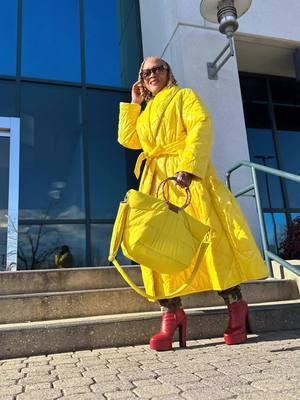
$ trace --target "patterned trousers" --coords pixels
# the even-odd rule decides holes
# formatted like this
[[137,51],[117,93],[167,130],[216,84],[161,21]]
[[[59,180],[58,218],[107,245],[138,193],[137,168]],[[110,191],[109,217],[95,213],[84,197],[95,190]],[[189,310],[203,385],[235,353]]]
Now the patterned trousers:
[[[242,298],[241,289],[239,285],[222,291],[218,291],[218,295],[222,297],[226,305],[227,305],[240,301]],[[174,311],[179,308],[182,308],[182,304],[181,299],[180,297],[173,297],[175,298],[167,299],[160,299],[159,302],[160,306],[161,306],[163,311]]]

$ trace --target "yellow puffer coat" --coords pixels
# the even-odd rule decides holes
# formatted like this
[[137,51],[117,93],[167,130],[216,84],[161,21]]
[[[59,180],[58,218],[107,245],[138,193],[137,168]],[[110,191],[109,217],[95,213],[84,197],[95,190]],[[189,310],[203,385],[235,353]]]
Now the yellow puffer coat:
[[[118,141],[127,148],[143,150],[137,161],[135,173],[138,178],[142,161],[146,160],[140,184],[140,190],[145,193],[155,195],[158,184],[167,177],[172,176],[179,171],[185,171],[193,174],[195,178],[191,185],[192,200],[186,211],[202,222],[211,226],[213,230],[212,240],[198,274],[192,284],[184,293],[185,294],[210,290],[224,290],[245,281],[267,277],[268,272],[246,221],[236,200],[218,177],[210,161],[212,142],[211,118],[205,106],[194,92],[190,89],[173,86],[162,89],[147,105],[143,113],[139,104],[120,103],[120,109]],[[177,275],[158,274],[145,266],[141,266],[145,289],[148,294],[162,298],[174,291],[185,282],[191,271],[189,268]],[[175,204],[183,204],[185,195],[183,190],[170,183],[168,190],[169,200]]]

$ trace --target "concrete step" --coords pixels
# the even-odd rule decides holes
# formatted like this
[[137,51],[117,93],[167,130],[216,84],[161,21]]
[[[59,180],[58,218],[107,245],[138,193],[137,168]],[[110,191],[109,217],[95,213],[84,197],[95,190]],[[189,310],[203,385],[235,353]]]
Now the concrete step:
[[[160,312],[147,312],[71,319],[9,324],[0,324],[0,359],[9,358],[24,357],[33,355],[75,351],[86,349],[144,344],[148,343],[151,336],[159,329],[160,321]],[[258,334],[266,331],[292,329],[300,329],[300,300],[271,303],[256,304],[250,305],[250,323],[254,332]],[[211,337],[222,337],[227,321],[227,309],[223,306],[218,307],[191,309],[187,310],[188,318],[188,340]]]
[[283,279],[292,279],[296,281],[297,282],[299,291],[300,291],[300,260],[286,260],[291,264],[292,264],[295,269],[296,273],[289,270],[280,266],[276,261],[272,261],[273,270],[275,279],[276,278]]
[[[55,270],[26,271],[4,272],[0,272],[0,294],[3,295],[15,294],[55,292],[99,289],[123,287],[128,286],[118,272],[115,267],[96,267],[94,268],[79,268]],[[128,274],[138,285],[142,285],[141,275],[139,266],[124,266],[125,270]]]
[[[114,288],[119,288],[128,286],[113,265],[112,267],[75,268],[71,269],[30,271],[0,272],[0,295],[21,294],[73,291]],[[125,270],[129,275],[138,285],[142,285],[141,275],[139,266],[124,266]],[[275,278],[283,278],[280,274],[280,270],[277,263],[273,262]],[[285,278],[297,280],[297,276],[291,273],[285,269]],[[300,266],[300,260],[292,260],[292,264]]]
[[[105,289],[73,291],[40,293],[11,295],[4,295],[0,296],[0,323],[8,323],[34,321],[94,316],[115,314],[145,312],[150,311],[158,311],[159,307],[157,303],[150,302],[136,294],[131,288],[115,288],[113,289]],[[291,300],[300,298],[296,282],[292,280],[281,280],[269,279],[262,281],[254,281],[246,283],[242,285],[242,290],[244,298],[250,303],[258,303],[283,300]],[[216,293],[210,291],[183,297],[183,303],[185,308],[205,307],[212,306],[223,305],[223,301]]]

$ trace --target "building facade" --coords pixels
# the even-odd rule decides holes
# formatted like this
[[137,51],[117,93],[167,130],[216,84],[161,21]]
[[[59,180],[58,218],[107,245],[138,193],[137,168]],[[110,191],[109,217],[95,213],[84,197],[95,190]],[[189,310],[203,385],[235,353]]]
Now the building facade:
[[[130,88],[137,78],[138,69],[143,56],[156,55],[163,57],[171,64],[179,84],[194,88],[207,104],[214,121],[214,145],[212,159],[221,178],[232,165],[244,159],[300,174],[298,151],[300,143],[300,84],[296,79],[294,52],[300,47],[299,8],[298,0],[288,0],[288,6],[279,0],[253,0],[250,10],[239,20],[240,26],[235,39],[236,55],[220,70],[218,80],[208,80],[206,63],[213,60],[225,44],[225,37],[219,33],[217,25],[208,23],[200,16],[200,0],[119,0],[107,2],[100,0],[0,0],[2,19],[0,41],[3,57],[0,67],[0,120],[4,125],[0,129],[0,270],[9,269],[8,254],[12,253],[19,270],[55,268],[55,257],[63,245],[69,247],[74,267],[106,266],[111,231],[118,205],[128,188],[138,186],[132,172],[137,153],[120,147],[116,141],[119,101],[130,101]],[[261,174],[259,178],[269,243],[278,254],[287,228],[300,214],[300,191],[296,184]],[[257,216],[253,197],[243,196],[241,203],[259,243]],[[20,152],[14,149],[13,132],[4,126],[8,118],[17,118],[20,123]],[[250,171],[243,170],[234,176],[234,190],[250,184]],[[12,172],[19,163],[19,181]],[[13,223],[13,209],[17,209],[17,223]]]
[[[300,96],[300,82],[296,80],[296,71],[300,72],[300,65],[295,63],[294,54],[300,47],[300,29],[297,21],[300,16],[300,6],[298,0],[289,0],[285,2],[278,0],[253,0],[250,9],[239,20],[239,28],[235,35],[235,44],[236,56],[226,63],[218,74],[218,80],[208,80],[207,62],[212,62],[226,45],[226,37],[219,32],[217,24],[213,24],[204,20],[200,13],[200,0],[183,1],[177,0],[140,0],[141,22],[144,56],[158,54],[170,62],[181,85],[191,87],[196,90],[208,106],[213,118],[214,130],[214,144],[212,159],[220,176],[224,178],[227,170],[241,160],[248,160],[300,175],[300,163],[298,155],[298,149],[300,145],[300,120],[299,116]],[[280,253],[286,234],[288,224],[296,224],[299,233],[300,189],[299,184],[258,173],[259,184],[268,236],[269,245],[273,251]],[[255,202],[253,197],[243,196],[239,200],[258,242],[260,238]],[[251,184],[250,171],[244,169],[233,176],[233,192]],[[298,244],[298,258],[300,257]],[[291,255],[285,257],[296,257]]]
[[[14,192],[15,199],[9,203],[9,190],[16,185],[16,180],[10,173],[14,166],[8,163],[16,152],[12,145],[12,139],[5,131],[5,126],[0,133],[0,165],[1,183],[0,206],[0,263],[2,271],[7,268],[7,253],[17,253],[17,269],[53,268],[56,254],[63,245],[68,246],[72,253],[74,266],[83,267],[87,266],[106,265],[110,236],[119,201],[131,185],[134,156],[116,143],[119,101],[129,101],[131,83],[136,80],[142,54],[139,11],[139,2],[134,0],[123,0],[107,2],[96,0],[1,0],[0,46],[3,56],[0,65],[0,117],[15,117],[20,118],[19,185]],[[18,199],[18,224],[10,224],[12,210]],[[7,239],[8,226],[11,232]],[[17,251],[14,245],[17,241]]]

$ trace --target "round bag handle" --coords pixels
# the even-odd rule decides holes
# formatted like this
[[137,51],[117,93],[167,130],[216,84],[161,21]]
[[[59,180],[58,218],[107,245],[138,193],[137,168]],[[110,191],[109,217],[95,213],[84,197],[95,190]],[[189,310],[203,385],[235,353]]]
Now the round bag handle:
[[[160,189],[162,189],[163,198],[168,205],[174,206],[166,197],[165,192],[165,186],[168,181],[177,181],[177,179],[174,175],[173,177],[169,177],[160,182],[160,183],[157,189],[156,196],[157,198],[159,195]],[[176,206],[179,210],[185,209],[190,203],[191,201],[191,193],[189,188],[185,186],[186,198],[184,205],[180,207],[178,206]]]

